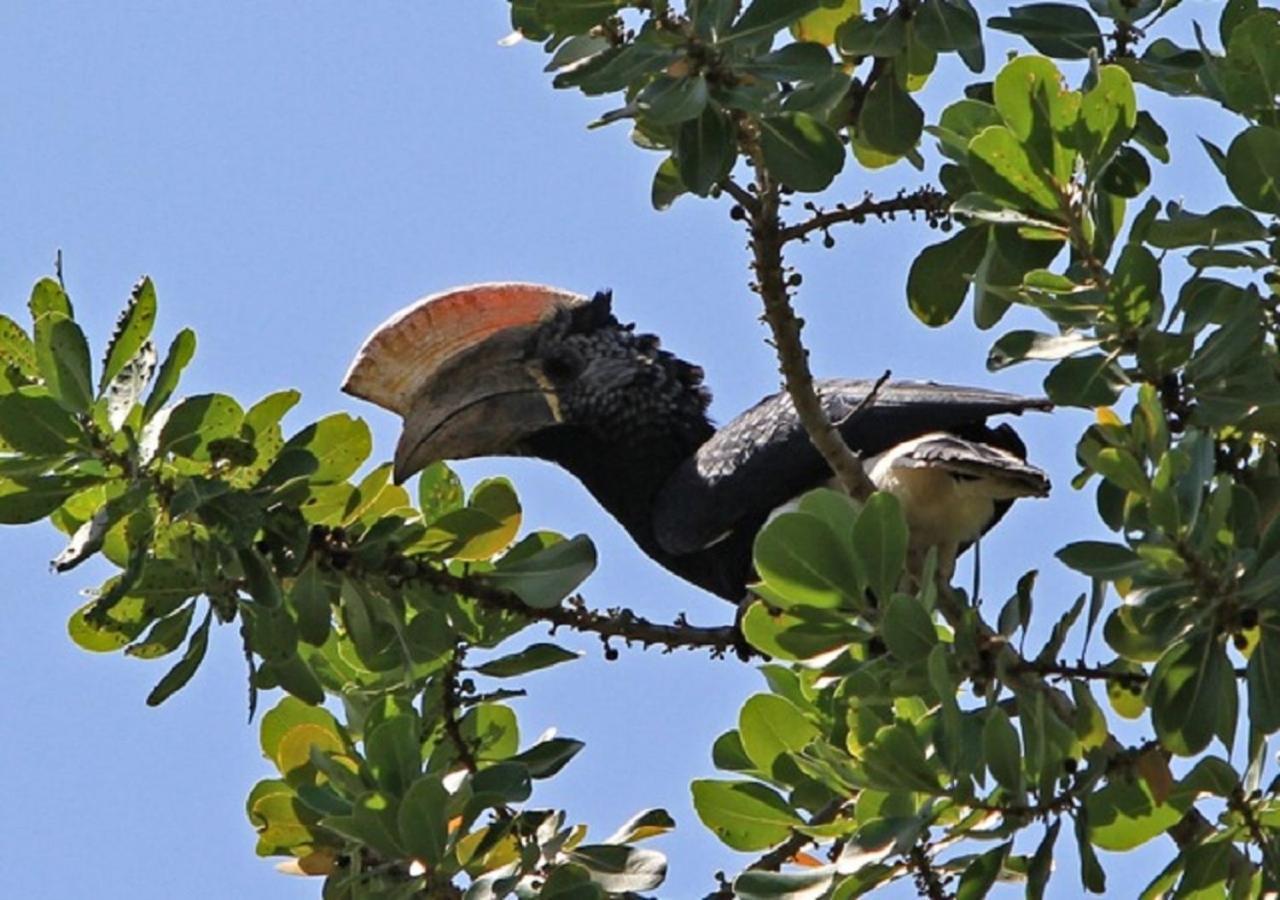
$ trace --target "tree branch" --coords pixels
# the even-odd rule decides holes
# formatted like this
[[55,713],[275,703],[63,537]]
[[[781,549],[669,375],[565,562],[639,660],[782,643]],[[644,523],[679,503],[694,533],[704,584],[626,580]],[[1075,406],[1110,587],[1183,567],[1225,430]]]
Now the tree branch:
[[784,270],[782,250],[784,243],[779,215],[779,187],[772,179],[758,151],[755,156],[758,207],[748,210],[755,277],[753,288],[763,301],[765,319],[771,331],[786,389],[794,404],[800,421],[813,444],[849,494],[865,501],[876,489],[862,468],[861,458],[848,447],[826,413],[816,391],[806,352],[801,341],[802,320],[794,314]]
[[919,896],[926,897],[930,900],[953,900],[953,896],[947,891],[942,879],[932,865],[927,846],[917,842],[904,858],[913,874]]
[[930,185],[926,185],[909,192],[902,190],[895,197],[887,199],[877,199],[869,193],[858,203],[851,206],[839,203],[834,210],[824,211],[811,202],[804,207],[814,214],[808,220],[783,228],[779,234],[783,243],[805,239],[815,231],[825,231],[834,225],[845,223],[862,224],[872,217],[882,220],[891,220],[898,214],[923,214],[930,223],[940,222],[949,216],[950,196]]
[[745,644],[739,631],[732,626],[702,627],[691,625],[682,616],[671,626],[654,623],[624,608],[612,609],[604,612],[588,609],[580,596],[571,597],[566,605],[542,609],[527,606],[516,593],[485,583],[481,577],[456,575],[427,564],[420,564],[413,576],[434,586],[469,597],[492,608],[504,610],[528,619],[546,622],[554,628],[562,627],[581,632],[596,634],[606,641],[614,637],[628,644],[638,643],[645,648],[659,644],[668,652],[678,649],[708,649],[716,659],[733,653],[743,660],[762,654]]
[[466,741],[460,730],[458,713],[461,708],[459,678],[464,658],[464,648],[460,645],[456,645],[451,658],[441,678],[441,695],[443,726],[446,735],[452,744],[460,762],[473,775],[479,768],[472,749]]

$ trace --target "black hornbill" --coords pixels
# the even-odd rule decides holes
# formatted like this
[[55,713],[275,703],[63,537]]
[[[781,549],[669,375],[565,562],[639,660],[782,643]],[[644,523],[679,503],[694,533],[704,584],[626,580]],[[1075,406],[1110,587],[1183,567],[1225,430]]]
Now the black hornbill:
[[[775,510],[833,476],[806,436],[787,393],[769,396],[717,431],[706,414],[710,398],[701,369],[660,348],[659,340],[615,319],[608,291],[585,297],[537,285],[506,283],[470,286],[428,297],[391,318],[366,340],[344,381],[343,390],[401,414],[405,425],[395,453],[395,478],[401,482],[433,461],[489,455],[526,455],[554,462],[575,475],[649,556],[680,577],[736,603],[752,577],[751,553],[754,536]],[[1043,471],[1025,462],[1026,448],[1010,425],[988,426],[988,416],[1049,407],[1046,400],[978,389],[919,382],[888,382],[865,408],[858,407],[874,383],[834,378],[816,383],[825,409],[851,448],[860,453],[872,482],[901,500],[915,551],[937,544],[945,565],[1001,518],[1016,497],[1047,495],[1050,485]]]

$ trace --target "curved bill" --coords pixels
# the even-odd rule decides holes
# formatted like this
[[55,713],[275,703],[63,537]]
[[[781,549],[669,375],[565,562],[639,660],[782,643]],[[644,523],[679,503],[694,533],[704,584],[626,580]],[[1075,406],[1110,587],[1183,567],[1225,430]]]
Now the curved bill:
[[524,343],[535,328],[559,310],[585,302],[585,297],[552,287],[523,283],[493,283],[462,287],[427,297],[392,316],[364,342],[344,380],[342,390],[400,414],[406,423],[394,459],[396,479],[400,482],[432,461],[505,453],[531,432],[559,420],[555,396],[523,362]]

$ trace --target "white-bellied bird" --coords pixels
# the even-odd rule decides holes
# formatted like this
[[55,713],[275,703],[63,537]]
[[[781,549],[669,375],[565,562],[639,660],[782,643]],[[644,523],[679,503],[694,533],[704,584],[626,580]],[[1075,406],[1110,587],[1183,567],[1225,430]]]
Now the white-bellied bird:
[[[721,597],[738,603],[752,578],[752,540],[772,512],[812,489],[832,482],[832,472],[811,444],[787,393],[774,393],[717,430],[706,413],[710,398],[701,369],[661,349],[659,339],[616,320],[608,291],[589,297],[533,284],[499,283],[470,286],[427,297],[390,318],[361,347],[342,389],[399,414],[405,424],[393,459],[398,482],[435,461],[495,455],[532,456],[553,462],[575,475],[650,557],[679,576]],[[1009,424],[987,425],[992,416],[1050,407],[1046,399],[924,382],[891,381],[880,386],[873,402],[860,407],[874,381],[830,378],[816,383],[823,406],[851,449],[859,453],[874,485],[899,497],[909,527],[913,552],[936,546],[945,566],[996,523],[1018,497],[1047,496],[1050,484],[1043,471],[1026,462],[1026,447]]]

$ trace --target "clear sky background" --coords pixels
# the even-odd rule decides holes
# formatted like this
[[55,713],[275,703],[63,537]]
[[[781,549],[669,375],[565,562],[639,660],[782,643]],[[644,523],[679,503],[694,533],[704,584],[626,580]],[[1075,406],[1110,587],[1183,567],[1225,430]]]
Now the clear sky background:
[[[160,342],[189,324],[201,343],[182,387],[187,394],[220,390],[249,403],[275,388],[300,387],[304,399],[285,424],[296,427],[339,408],[367,417],[375,432],[375,459],[390,458],[399,422],[337,391],[348,361],[367,333],[395,310],[425,293],[473,281],[531,279],[585,292],[612,286],[617,313],[706,369],[720,422],[777,388],[775,364],[747,284],[744,235],[725,204],[684,198],[663,215],[649,208],[649,182],[660,157],[631,146],[625,125],[588,133],[583,125],[606,107],[551,88],[537,46],[498,47],[509,28],[502,0],[420,0],[416,2],[6,2],[0,5],[0,311],[21,319],[30,287],[63,249],[67,284],[97,354],[135,278],[150,273],[160,293]],[[0,894],[17,898],[319,897],[319,881],[285,878],[252,854],[254,835],[242,809],[250,785],[271,773],[246,718],[246,675],[234,627],[215,630],[208,658],[192,684],[156,711],[142,701],[169,664],[82,653],[65,635],[67,616],[110,570],[96,563],[59,577],[47,569],[62,540],[47,524],[0,531],[0,722],[0,842],[8,860]],[[689,779],[714,774],[708,749],[762,680],[750,667],[691,654],[624,653],[616,663],[602,661],[598,643],[561,634],[585,659],[529,678],[530,697],[516,702],[528,741],[550,725],[589,744],[569,768],[534,794],[538,805],[560,805],[602,837],[639,808],[666,806],[681,827],[661,844],[673,864],[661,897],[695,898],[714,888],[712,872],[743,865],[698,824],[688,798]],[[909,315],[903,289],[911,257],[939,235],[902,220],[840,231],[834,251],[812,245],[792,257],[806,277],[798,300],[819,374],[925,378],[1037,393],[1044,370],[1033,364],[991,375],[983,367],[988,346],[1003,329],[1044,323],[1013,315],[994,333],[979,333],[967,320],[932,332]],[[1066,541],[1099,536],[1091,493],[1069,488],[1084,412],[1064,411],[1019,422],[1033,459],[1052,473],[1053,499],[1022,502],[984,544],[984,595],[999,604],[1025,569],[1042,569],[1036,600],[1042,631],[1087,584],[1057,564],[1052,553]],[[595,606],[625,605],[664,621],[685,610],[696,623],[727,622],[731,609],[652,565],[568,475],[536,461],[482,460],[461,466],[465,479],[509,473],[524,499],[527,525],[595,536],[602,563],[584,590]],[[1230,135],[1211,105],[1143,97],[1173,135],[1174,165],[1156,171],[1162,193],[1202,210],[1223,200],[1193,134]],[[903,165],[872,177],[850,165],[831,200],[919,185],[925,177]],[[1152,858],[1105,858],[1114,896],[1132,896],[1156,871]],[[1190,45],[1192,16],[1215,35],[1219,3],[1188,2],[1161,32]],[[944,69],[924,97],[931,119],[967,72]],[[1051,896],[1079,896],[1073,855],[1063,854]],[[983,12],[1000,13],[1007,4],[979,2]],[[1162,838],[1152,844],[1163,861],[1171,849]]]

